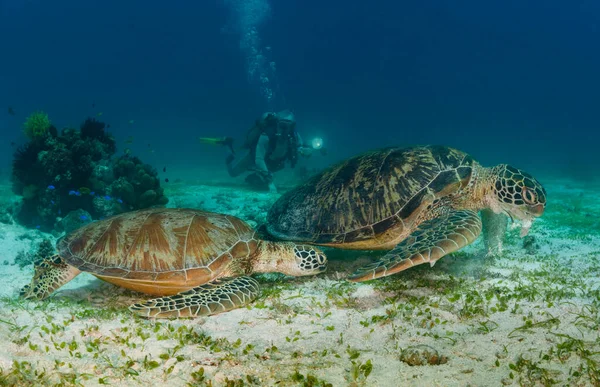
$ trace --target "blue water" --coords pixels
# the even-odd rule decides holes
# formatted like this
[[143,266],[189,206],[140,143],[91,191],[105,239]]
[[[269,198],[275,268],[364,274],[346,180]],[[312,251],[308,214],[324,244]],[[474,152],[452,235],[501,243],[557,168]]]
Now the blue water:
[[[219,158],[221,150],[197,144],[197,136],[229,134],[238,137],[267,109],[291,108],[297,115],[299,131],[306,137],[323,136],[330,156],[311,161],[322,166],[364,150],[396,144],[443,144],[459,147],[487,165],[506,161],[537,175],[565,176],[589,181],[597,175],[600,120],[597,107],[600,100],[600,3],[592,1],[413,1],[213,0],[196,2],[130,1],[40,1],[0,0],[0,170],[6,176],[14,149],[10,142],[23,143],[22,124],[31,111],[46,110],[56,127],[77,126],[89,115],[110,123],[121,150],[126,147],[158,168],[167,164],[177,168],[201,165]],[[123,144],[130,135],[136,138],[132,145]],[[14,108],[15,116],[7,114],[8,106]]]
[[[177,385],[205,377],[222,386],[224,377],[243,377],[252,385],[287,385],[313,373],[334,385],[551,385],[583,385],[599,381],[599,210],[597,193],[600,186],[600,0],[198,0],[194,1],[118,0],[0,0],[0,238],[2,245],[0,303],[0,386],[24,376],[22,385],[46,378],[122,384]],[[493,260],[482,257],[495,235],[439,262],[432,268],[425,265],[367,284],[353,285],[345,280],[354,270],[384,256],[385,252],[326,249],[331,262],[328,273],[281,282],[278,277],[258,277],[265,290],[258,301],[241,314],[159,324],[134,320],[125,307],[148,296],[124,294],[82,274],[48,302],[22,300],[17,294],[32,279],[31,261],[47,255],[55,238],[93,221],[127,211],[154,206],[193,207],[237,216],[253,226],[265,225],[268,212],[277,195],[240,189],[241,180],[226,175],[224,148],[200,143],[197,137],[234,136],[239,146],[247,131],[264,111],[290,109],[296,114],[298,131],[306,141],[321,136],[328,154],[300,160],[295,172],[277,171],[275,179],[280,194],[303,179],[303,167],[320,169],[366,150],[395,145],[436,144],[452,146],[469,153],[486,167],[504,162],[529,172],[547,187],[548,205],[542,219],[534,223],[527,239],[518,239],[518,228],[508,232],[504,252]],[[79,127],[89,116],[105,122],[117,141],[114,155],[111,140],[87,127],[87,135],[46,136],[19,157],[21,167],[10,182],[13,154],[28,141],[23,132],[24,121],[35,111],[45,111],[56,128]],[[152,222],[140,226],[139,243],[148,246],[130,273],[151,261],[155,268],[171,266],[164,248],[175,239]],[[189,241],[206,241],[196,251],[217,251],[232,236],[191,228]],[[414,367],[404,364],[420,346],[434,350],[436,359],[449,358],[448,365]],[[104,239],[111,250],[120,247],[120,233],[137,223],[114,222],[114,229],[91,248],[98,257]],[[366,207],[357,205],[340,223],[356,225]],[[351,384],[351,374],[370,372],[372,358],[374,371],[368,382]],[[95,268],[92,251],[81,268]],[[402,223],[406,228],[421,219],[421,214]],[[215,274],[225,253],[209,268]],[[134,247],[121,243],[135,261]],[[243,242],[226,250],[237,255]],[[89,243],[85,236],[68,248]],[[318,220],[336,219],[321,211]],[[333,195],[313,203],[328,204]],[[506,225],[496,218],[495,230]],[[63,140],[75,150],[60,148]],[[363,182],[355,192],[367,192]],[[233,266],[250,267],[251,261]]]

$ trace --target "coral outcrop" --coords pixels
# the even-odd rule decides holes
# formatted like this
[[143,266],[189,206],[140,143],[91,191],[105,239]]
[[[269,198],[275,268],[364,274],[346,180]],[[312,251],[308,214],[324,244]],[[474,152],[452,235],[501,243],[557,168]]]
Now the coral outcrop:
[[51,125],[47,115],[40,112],[29,117],[25,125],[25,132],[30,141],[18,148],[14,155],[12,173],[12,186],[15,193],[22,196],[22,201],[12,208],[14,219],[27,226],[50,230],[55,227],[62,218],[73,211],[83,210],[94,219],[101,218],[129,210],[167,204],[168,199],[164,195],[155,169],[129,154],[115,158],[116,148],[115,139],[107,132],[105,124],[93,118],[89,118],[82,123],[79,130],[72,128],[61,129],[60,133]]

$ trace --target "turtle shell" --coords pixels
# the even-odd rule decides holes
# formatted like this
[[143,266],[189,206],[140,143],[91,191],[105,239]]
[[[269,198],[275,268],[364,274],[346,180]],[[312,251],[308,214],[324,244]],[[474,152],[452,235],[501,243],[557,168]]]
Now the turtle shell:
[[[115,284],[153,294],[169,294],[207,282],[221,275],[233,260],[250,256],[256,249],[257,244],[253,237],[254,232],[250,226],[236,217],[190,209],[173,209],[156,208],[125,213],[92,223],[74,231],[58,241],[57,248],[61,257],[69,264]],[[150,291],[142,287],[142,283],[155,285],[172,286],[175,291],[165,292],[161,290]]]
[[403,227],[405,221],[421,208],[426,200],[430,202],[456,192],[467,185],[471,178],[474,161],[470,156],[458,150],[442,146],[423,146],[404,148],[390,148],[373,151],[348,159],[321,172],[300,186],[284,194],[270,209],[267,219],[267,232],[277,238],[324,244],[336,244],[362,241],[374,238],[393,227]]

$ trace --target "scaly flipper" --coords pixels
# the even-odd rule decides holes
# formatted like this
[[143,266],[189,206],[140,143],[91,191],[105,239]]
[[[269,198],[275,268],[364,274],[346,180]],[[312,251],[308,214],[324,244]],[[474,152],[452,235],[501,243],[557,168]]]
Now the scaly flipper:
[[129,309],[134,313],[144,317],[153,318],[184,318],[200,316],[206,316],[224,312],[244,306],[257,298],[260,292],[260,288],[258,282],[252,278],[247,276],[226,278],[211,282],[172,296],[153,299],[145,302],[132,305]]
[[439,217],[423,222],[415,231],[378,261],[359,269],[349,277],[350,281],[357,282],[369,280],[390,275],[420,264],[429,262],[433,266],[436,261],[444,256],[457,250],[473,242],[481,234],[482,224],[477,212],[468,210],[461,210],[450,212]]
[[55,255],[41,260],[34,263],[34,275],[30,284],[23,287],[20,291],[20,295],[27,299],[36,299],[41,300],[46,298],[53,292],[71,280],[81,272],[78,269],[67,264],[63,260],[59,255]]

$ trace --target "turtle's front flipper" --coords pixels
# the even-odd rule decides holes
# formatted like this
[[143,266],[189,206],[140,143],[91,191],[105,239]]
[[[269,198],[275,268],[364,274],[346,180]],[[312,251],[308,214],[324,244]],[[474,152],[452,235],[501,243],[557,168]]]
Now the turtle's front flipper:
[[134,313],[144,317],[155,318],[181,318],[212,315],[238,308],[250,303],[258,297],[260,290],[258,282],[251,277],[243,276],[244,277],[227,278],[216,280],[210,283],[202,285],[176,295],[149,300],[145,302],[132,305],[129,309]]
[[54,291],[62,286],[71,280],[80,273],[80,270],[65,263],[60,256],[56,255],[41,260],[34,263],[34,275],[30,284],[23,287],[20,291],[20,295],[27,299],[36,299],[41,300],[46,298]]
[[359,269],[349,277],[350,281],[358,282],[377,278],[393,274],[423,263],[429,262],[432,266],[438,259],[463,247],[473,242],[481,234],[482,224],[477,212],[466,210],[460,210],[450,212],[439,217],[423,222],[414,232],[378,261]]

